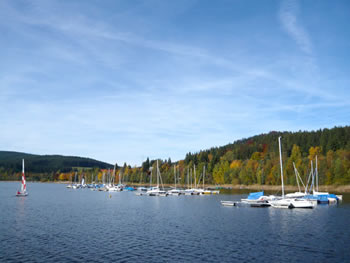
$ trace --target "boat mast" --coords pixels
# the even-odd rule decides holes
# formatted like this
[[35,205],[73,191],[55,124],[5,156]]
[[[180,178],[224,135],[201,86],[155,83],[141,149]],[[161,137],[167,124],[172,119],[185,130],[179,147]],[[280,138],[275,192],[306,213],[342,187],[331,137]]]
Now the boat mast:
[[205,171],[205,166],[204,164],[203,177],[203,191],[204,189],[204,185]]
[[194,182],[195,180],[194,184],[195,188],[197,188],[196,177],[196,173],[195,164],[194,167]]
[[281,172],[281,176],[282,192],[282,198],[284,198],[284,189],[283,174],[282,158],[281,147],[281,137],[280,135],[278,139],[279,141],[279,148],[280,162]]
[[316,165],[315,169],[316,177],[316,190],[318,193],[318,163],[317,154],[316,156]]
[[158,160],[157,161],[157,188],[159,188],[159,173]]
[[26,183],[24,169],[24,159],[22,159],[22,185],[21,189],[22,187],[22,192],[25,191],[26,191]]
[[189,189],[189,167],[187,167],[187,189]]
[[149,169],[151,173],[150,178],[150,189],[152,185],[152,175],[153,167],[150,167]]
[[191,183],[191,189],[193,189],[192,184],[193,179],[192,174],[192,170],[191,168],[190,173],[191,181],[190,179]]
[[115,182],[116,168],[116,163],[114,166],[112,177],[113,183],[113,187]]
[[297,184],[298,186],[299,192],[301,192],[300,187],[298,176],[297,170],[295,166],[295,164],[293,161],[293,165],[296,177]]
[[175,186],[175,190],[176,188],[176,165],[174,165],[174,176]]
[[311,159],[311,163],[312,177],[312,190],[314,195],[315,190],[314,185],[314,178],[315,174],[313,170],[313,163]]

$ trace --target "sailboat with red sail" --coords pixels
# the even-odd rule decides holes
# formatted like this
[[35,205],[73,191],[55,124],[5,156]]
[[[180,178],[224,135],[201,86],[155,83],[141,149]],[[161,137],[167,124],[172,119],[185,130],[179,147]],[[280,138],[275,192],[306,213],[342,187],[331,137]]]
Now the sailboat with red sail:
[[17,192],[16,196],[21,197],[27,196],[28,194],[26,187],[26,180],[24,170],[24,159],[22,159],[22,174],[21,189],[17,191]]

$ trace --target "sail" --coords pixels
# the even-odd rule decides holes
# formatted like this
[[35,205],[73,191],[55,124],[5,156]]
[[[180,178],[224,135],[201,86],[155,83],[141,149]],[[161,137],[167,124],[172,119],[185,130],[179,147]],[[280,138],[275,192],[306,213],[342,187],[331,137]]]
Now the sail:
[[24,159],[22,159],[22,174],[21,189],[20,191],[17,191],[17,196],[25,196],[27,195],[26,186],[26,180],[24,170]]
[[22,181],[21,190],[22,194],[24,192],[26,192],[26,182],[24,170],[24,159],[22,159]]

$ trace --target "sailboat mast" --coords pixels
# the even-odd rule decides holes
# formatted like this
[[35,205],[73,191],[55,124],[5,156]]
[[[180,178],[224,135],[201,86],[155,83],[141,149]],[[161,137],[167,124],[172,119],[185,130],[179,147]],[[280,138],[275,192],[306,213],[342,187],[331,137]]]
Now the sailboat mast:
[[315,176],[313,168],[313,163],[311,159],[311,164],[312,178],[312,190],[314,195],[315,190],[314,185],[314,174]]
[[203,191],[204,189],[204,185],[205,171],[205,166],[204,164],[203,177]]
[[316,156],[316,165],[315,169],[316,177],[316,190],[318,193],[318,163],[317,154]]
[[189,167],[187,167],[187,189],[189,189]]
[[153,167],[151,167],[149,168],[151,173],[150,176],[150,188],[152,184],[152,173]]
[[299,192],[301,192],[300,187],[298,176],[296,167],[294,162],[293,161],[294,172],[295,170],[296,179],[298,187]]
[[159,188],[159,173],[158,160],[157,161],[157,188]]
[[281,147],[281,137],[280,135],[278,139],[279,143],[279,150],[280,160],[281,176],[282,192],[282,198],[284,198],[284,189],[283,174],[282,158]]
[[191,180],[190,178],[191,184],[191,189],[193,189],[192,184],[193,179],[192,174],[192,169],[190,170],[190,174]]
[[175,186],[175,190],[176,188],[176,165],[174,165],[174,176]]
[[195,180],[194,184],[195,188],[197,188],[196,181],[196,173],[195,164],[194,167],[194,178],[195,178],[194,182]]
[[22,187],[22,192],[26,190],[26,183],[24,169],[24,159],[22,159],[22,185],[21,189]]

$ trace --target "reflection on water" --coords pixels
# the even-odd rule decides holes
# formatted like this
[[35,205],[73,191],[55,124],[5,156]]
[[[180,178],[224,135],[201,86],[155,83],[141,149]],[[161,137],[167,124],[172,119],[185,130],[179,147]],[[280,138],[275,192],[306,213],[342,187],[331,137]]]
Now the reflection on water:
[[0,183],[0,262],[12,261],[79,262],[93,261],[98,262],[114,261],[161,262],[299,262],[300,260],[310,262],[343,262],[349,259],[350,253],[345,245],[350,243],[350,231],[347,221],[350,215],[350,206],[346,201],[338,206],[318,206],[314,209],[298,210],[268,208],[224,207],[220,205],[220,200],[239,200],[247,195],[250,191],[225,191],[219,196],[142,197],[130,192],[112,193],[94,192],[87,189],[77,190],[67,190],[64,185],[50,184],[28,184],[29,196],[25,198],[14,198],[16,183]]

